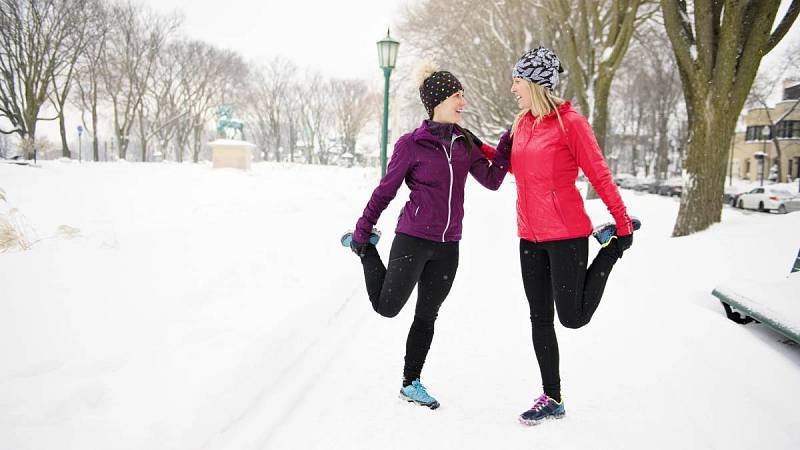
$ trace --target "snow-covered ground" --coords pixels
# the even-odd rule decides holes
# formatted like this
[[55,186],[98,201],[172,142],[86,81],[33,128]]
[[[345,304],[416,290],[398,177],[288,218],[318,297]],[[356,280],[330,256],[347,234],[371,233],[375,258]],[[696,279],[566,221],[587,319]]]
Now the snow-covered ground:
[[[341,232],[354,224],[379,176],[376,170],[258,163],[250,173],[186,164],[81,164],[46,161],[41,168],[0,165],[0,187],[40,240],[29,251],[0,253],[0,449],[483,449],[800,448],[800,349],[759,324],[741,326],[727,320],[718,301],[710,293],[715,285],[729,279],[780,279],[786,276],[800,246],[800,213],[777,215],[724,208],[722,223],[688,238],[669,238],[679,205],[676,199],[622,190],[628,209],[644,221],[631,249],[614,270],[603,301],[591,324],[580,330],[558,328],[567,418],[529,429],[515,419],[540,394],[540,380],[530,340],[530,323],[519,271],[512,178],[495,193],[469,181],[459,274],[442,311],[422,379],[443,405],[435,412],[398,401],[405,339],[414,309],[408,306],[396,319],[379,317],[369,307],[357,258],[337,243]],[[380,252],[387,255],[395,221],[407,193],[403,189],[382,218]],[[603,204],[594,200],[586,206],[596,224],[609,219]],[[81,230],[74,240],[57,231],[62,224]]]

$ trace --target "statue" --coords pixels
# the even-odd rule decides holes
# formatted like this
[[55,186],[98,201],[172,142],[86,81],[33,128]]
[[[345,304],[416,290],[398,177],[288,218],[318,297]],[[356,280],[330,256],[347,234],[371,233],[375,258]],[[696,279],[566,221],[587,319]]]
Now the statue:
[[[226,104],[218,107],[215,113],[217,120],[217,131],[219,136],[234,140],[237,130],[239,133],[240,139],[244,141],[244,123],[240,120],[232,117],[232,108]],[[229,129],[231,131],[229,136]]]

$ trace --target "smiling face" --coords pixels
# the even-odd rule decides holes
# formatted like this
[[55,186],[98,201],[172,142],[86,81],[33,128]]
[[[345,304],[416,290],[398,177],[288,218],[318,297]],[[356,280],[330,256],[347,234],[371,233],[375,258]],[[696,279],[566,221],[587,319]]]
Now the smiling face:
[[514,78],[512,84],[511,91],[517,101],[520,110],[527,110],[531,108],[532,104],[532,100],[531,91],[527,81],[521,78]]
[[443,123],[457,123],[461,121],[463,111],[466,105],[466,101],[464,97],[464,90],[459,90],[443,101],[436,106],[433,111],[433,121]]

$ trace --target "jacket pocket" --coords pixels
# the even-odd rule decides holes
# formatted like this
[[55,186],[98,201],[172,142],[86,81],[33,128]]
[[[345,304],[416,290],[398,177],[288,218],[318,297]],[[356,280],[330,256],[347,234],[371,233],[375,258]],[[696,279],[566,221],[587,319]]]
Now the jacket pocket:
[[562,211],[555,191],[551,191],[551,195],[555,211],[556,211],[557,215],[561,221],[564,226],[568,226]]

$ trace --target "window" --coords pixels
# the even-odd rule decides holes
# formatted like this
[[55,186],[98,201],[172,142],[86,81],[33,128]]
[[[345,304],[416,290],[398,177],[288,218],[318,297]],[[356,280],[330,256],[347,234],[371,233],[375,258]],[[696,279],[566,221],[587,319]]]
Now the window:
[[783,100],[800,99],[800,84],[798,84],[784,89]]
[[747,126],[746,132],[745,141],[760,141],[767,140],[772,138],[771,131],[765,134],[763,129],[765,125],[760,125],[758,126]]
[[778,123],[775,127],[775,133],[778,138],[800,138],[800,121],[796,120],[785,120]]

